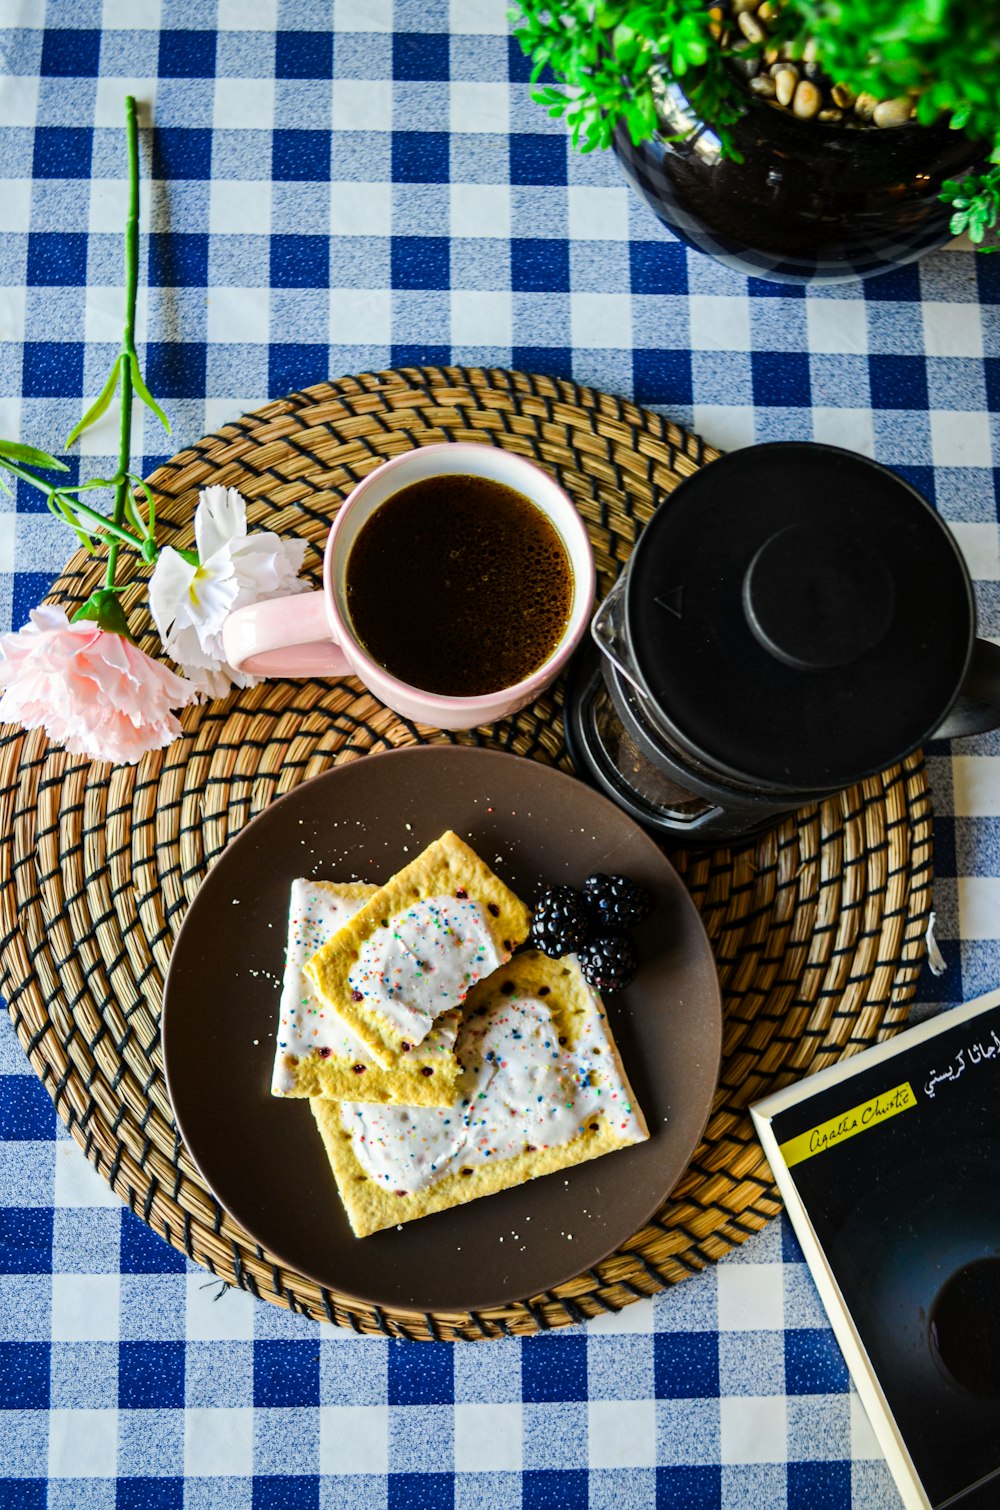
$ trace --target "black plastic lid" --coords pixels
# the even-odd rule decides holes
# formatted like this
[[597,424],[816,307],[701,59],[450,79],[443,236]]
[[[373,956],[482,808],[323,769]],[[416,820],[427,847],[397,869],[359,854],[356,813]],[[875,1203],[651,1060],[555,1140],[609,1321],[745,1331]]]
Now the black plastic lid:
[[954,539],[921,495],[885,468],[846,450],[812,443],[778,443],[734,452],[692,474],[652,517],[633,555],[627,583],[626,618],[633,664],[663,723],[693,753],[726,774],[790,790],[832,790],[887,767],[933,734],[958,692],[971,654],[975,615],[970,579]]

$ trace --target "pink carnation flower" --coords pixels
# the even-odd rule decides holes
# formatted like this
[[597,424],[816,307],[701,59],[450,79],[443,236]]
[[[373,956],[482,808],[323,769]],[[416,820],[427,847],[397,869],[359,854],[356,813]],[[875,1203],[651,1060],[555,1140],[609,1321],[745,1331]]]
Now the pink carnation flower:
[[30,613],[30,623],[17,632],[0,635],[0,685],[5,689],[0,700],[0,718],[31,728],[44,728],[49,739],[69,752],[117,764],[135,764],[145,752],[167,746],[182,730],[171,710],[193,702],[196,689],[164,665],[152,659],[123,636],[102,629],[93,621],[70,622],[62,609],[45,604]]

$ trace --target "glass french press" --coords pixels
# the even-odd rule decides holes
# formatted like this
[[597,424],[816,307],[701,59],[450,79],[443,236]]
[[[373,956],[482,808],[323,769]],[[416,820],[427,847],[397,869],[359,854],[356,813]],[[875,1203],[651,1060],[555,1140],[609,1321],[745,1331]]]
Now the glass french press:
[[772,825],[786,812],[835,793],[903,758],[930,739],[977,733],[1000,725],[1000,647],[976,637],[975,603],[969,574],[953,534],[921,495],[886,468],[859,455],[827,445],[793,442],[761,445],[729,454],[694,473],[658,508],[592,624],[592,644],[573,666],[566,702],[567,742],[576,768],[650,829],[693,844],[740,841]]

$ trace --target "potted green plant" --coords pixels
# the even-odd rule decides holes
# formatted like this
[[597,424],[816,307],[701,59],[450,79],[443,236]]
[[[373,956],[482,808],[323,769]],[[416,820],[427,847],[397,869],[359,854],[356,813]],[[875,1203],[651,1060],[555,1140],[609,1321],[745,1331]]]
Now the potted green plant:
[[[693,245],[744,271],[784,282],[834,281],[881,272],[917,258],[962,231],[990,250],[1000,210],[1000,0],[632,0],[632,4],[598,0],[518,0],[512,13],[517,39],[534,64],[535,97],[568,125],[574,144],[583,151],[612,146],[629,178],[665,224]],[[538,82],[547,69],[555,82]]]

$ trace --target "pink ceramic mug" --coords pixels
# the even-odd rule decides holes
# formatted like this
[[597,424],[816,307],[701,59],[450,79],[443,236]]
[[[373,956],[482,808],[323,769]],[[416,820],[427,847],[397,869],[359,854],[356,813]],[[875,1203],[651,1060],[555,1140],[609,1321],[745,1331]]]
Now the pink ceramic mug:
[[[544,471],[520,457],[488,444],[444,443],[419,448],[389,460],[365,477],[340,506],[326,545],[323,590],[254,604],[234,612],[223,626],[227,661],[238,669],[267,677],[356,676],[386,705],[413,720],[446,729],[466,729],[496,721],[531,703],[564,667],[588,625],[594,597],[595,575],[592,550],[584,523],[568,496]],[[379,506],[405,486],[435,477],[454,474],[481,477],[506,485],[530,500],[553,524],[565,548],[573,579],[573,607],[556,649],[527,679],[497,691],[469,697],[444,696],[401,682],[370,657],[353,631],[347,607],[345,580],[348,557],[361,528]]]

